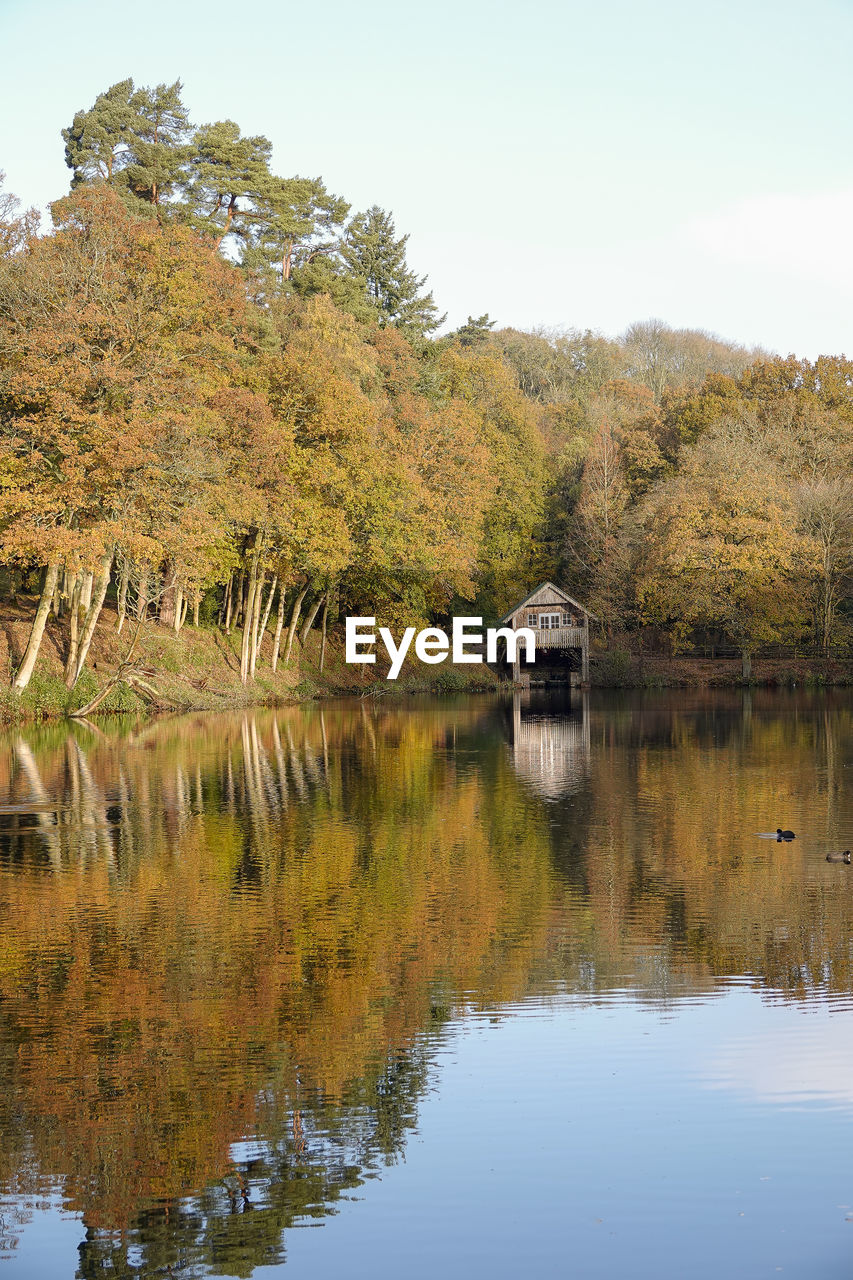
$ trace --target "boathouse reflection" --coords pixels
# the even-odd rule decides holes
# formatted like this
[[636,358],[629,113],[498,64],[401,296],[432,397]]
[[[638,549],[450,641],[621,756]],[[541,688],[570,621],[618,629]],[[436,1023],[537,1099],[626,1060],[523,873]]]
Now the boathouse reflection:
[[516,775],[539,796],[548,800],[556,800],[579,790],[590,774],[590,755],[589,692],[567,690],[561,695],[534,689],[513,692],[510,728],[511,758]]

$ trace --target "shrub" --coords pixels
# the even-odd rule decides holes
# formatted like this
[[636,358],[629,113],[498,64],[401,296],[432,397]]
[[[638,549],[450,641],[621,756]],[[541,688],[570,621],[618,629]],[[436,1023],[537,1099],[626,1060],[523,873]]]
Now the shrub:
[[608,687],[624,687],[634,685],[636,681],[635,664],[631,654],[623,648],[614,647],[605,651],[595,661],[595,679],[594,683]]

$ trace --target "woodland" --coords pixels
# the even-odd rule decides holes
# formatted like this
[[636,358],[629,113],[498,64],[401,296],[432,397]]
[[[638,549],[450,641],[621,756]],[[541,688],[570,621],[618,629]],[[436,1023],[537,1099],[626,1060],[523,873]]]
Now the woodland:
[[11,682],[23,691],[36,671],[48,623],[63,627],[65,686],[79,684],[103,610],[132,649],[141,627],[209,627],[239,638],[241,682],[290,662],[314,626],[325,632],[347,614],[372,615],[389,627],[445,622],[456,613],[480,614],[489,624],[544,578],[561,582],[596,615],[603,644],[675,653],[703,645],[729,646],[745,659],[771,646],[844,657],[853,640],[853,362],[840,355],[783,358],[653,320],[635,323],[616,339],[592,331],[499,329],[486,313],[447,333],[433,295],[407,262],[407,237],[378,205],[358,213],[320,179],[274,174],[268,138],[244,135],[233,120],[193,125],[178,82],[142,88],[127,79],[107,89],[62,130],[71,191],[51,205],[51,228],[0,187],[0,597],[31,603],[31,629]]

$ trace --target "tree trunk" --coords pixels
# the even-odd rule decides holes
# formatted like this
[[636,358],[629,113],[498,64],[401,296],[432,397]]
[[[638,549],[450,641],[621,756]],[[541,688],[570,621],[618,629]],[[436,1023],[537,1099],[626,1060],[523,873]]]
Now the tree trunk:
[[158,612],[158,621],[161,626],[175,629],[175,621],[180,609],[179,590],[177,579],[177,567],[173,562],[167,561],[163,567],[163,590],[160,598]]
[[176,635],[179,633],[185,616],[185,596],[182,588],[178,586],[175,591],[174,598],[174,617],[172,621],[173,629]]
[[252,554],[247,582],[247,596],[243,609],[243,625],[241,649],[241,665],[240,669],[241,683],[245,686],[248,682],[250,669],[253,621],[259,587],[258,567],[260,555],[260,547],[261,537],[259,532],[255,540],[255,544]]
[[127,598],[129,582],[129,571],[127,563],[125,562],[121,571],[119,587],[117,599],[117,615],[116,631],[119,635],[123,628],[126,617]]
[[325,594],[322,594],[313,602],[299,636],[300,644],[304,649],[306,641],[318,612],[325,599]]
[[139,588],[137,607],[137,620],[143,620],[147,617],[148,601],[149,567],[148,562],[144,562],[140,565]]
[[327,633],[328,601],[328,596],[324,597],[322,620],[322,634],[319,664],[319,670],[322,674],[324,667]]
[[73,687],[76,669],[79,644],[79,617],[80,599],[82,588],[82,570],[75,577],[71,594],[69,606],[69,614],[70,630],[69,647],[64,674],[67,689]]
[[25,688],[29,682],[40,647],[54,594],[59,578],[59,561],[47,565],[44,584],[26,649],[12,683],[12,689],[19,690]]
[[194,593],[193,600],[193,624],[194,628],[199,628],[199,616],[201,597],[201,593],[197,591]]
[[249,606],[249,578],[247,575],[244,582],[241,598],[240,611],[238,622],[246,623]]
[[66,678],[67,687],[72,690],[82,672],[109,584],[113,557],[113,550],[102,557],[98,575],[94,582],[93,597],[85,617],[74,670],[70,681]]
[[218,614],[218,625],[220,628],[225,626],[226,620],[229,616],[232,585],[234,575],[232,570],[229,575],[224,594],[223,601]]
[[94,580],[94,573],[90,570],[85,570],[83,575],[80,602],[81,609],[87,612],[91,605]]
[[288,665],[294,638],[303,600],[309,589],[309,584],[306,584],[298,595],[294,603],[290,619],[288,635],[284,658],[284,666]]
[[[252,644],[252,653],[250,669],[250,675],[254,680],[257,660],[266,630],[272,603],[278,582],[278,576],[274,575],[267,599],[262,619],[259,626],[256,626]],[[256,614],[260,612],[260,602],[261,598],[259,593]]]
[[245,568],[242,564],[241,566],[236,588],[232,594],[233,598],[233,605],[232,622],[235,627],[240,626],[243,611]]
[[742,650],[742,677],[746,680],[751,679],[752,675],[752,668],[751,655],[747,650]]
[[254,680],[256,667],[260,617],[266,578],[265,572],[262,571],[258,579],[253,600],[251,604],[247,623],[249,631],[248,668],[249,679]]
[[226,597],[223,603],[224,617],[224,628],[226,634],[230,634],[230,630],[232,618],[232,612],[234,596],[234,570],[231,571],[226,589]]
[[283,624],[286,592],[284,583],[282,583],[279,594],[279,602],[272,654],[271,665],[274,674],[277,668]]

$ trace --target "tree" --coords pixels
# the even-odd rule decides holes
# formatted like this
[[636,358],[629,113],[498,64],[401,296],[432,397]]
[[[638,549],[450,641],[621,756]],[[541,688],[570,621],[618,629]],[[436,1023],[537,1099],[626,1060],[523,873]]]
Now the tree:
[[425,295],[420,293],[427,277],[418,277],[408,267],[406,261],[407,234],[397,239],[392,215],[374,205],[367,212],[359,214],[349,223],[342,255],[350,269],[365,280],[368,298],[378,314],[381,323],[393,323],[418,335],[427,334],[441,325],[446,317],[439,315],[431,292]]
[[263,136],[243,137],[237,124],[230,119],[203,126],[194,135],[188,161],[189,177],[183,192],[189,207],[189,219],[196,228],[214,237],[218,248],[230,236],[245,244],[259,216],[259,206],[273,181],[269,169],[272,144]]
[[796,490],[796,503],[802,531],[814,542],[817,551],[814,595],[815,632],[822,649],[826,655],[837,638],[839,608],[853,578],[853,484],[848,474],[807,480]]
[[333,262],[336,273],[341,270],[340,247],[343,224],[349,210],[347,202],[328,191],[320,178],[306,179],[298,177],[287,179],[273,177],[264,189],[261,215],[256,224],[252,253],[246,259],[248,265],[262,262],[277,272],[280,284],[286,287],[296,273],[304,272],[305,278],[297,288],[303,295],[331,290],[316,286],[312,274],[305,271],[319,259],[327,266]]
[[5,174],[0,170],[0,260],[20,250],[37,234],[39,222],[38,212],[33,208],[19,213],[20,201],[14,194],[2,190],[5,180]]
[[621,337],[625,374],[633,380],[641,382],[651,390],[656,400],[660,402],[667,391],[700,386],[708,373],[717,373],[737,377],[750,365],[766,355],[760,348],[749,349],[726,342],[702,330],[674,329],[658,318],[632,324]]
[[191,130],[187,111],[181,99],[181,82],[137,89],[129,79],[118,83],[98,96],[91,109],[75,113],[72,124],[61,132],[66,145],[65,162],[72,171],[72,190],[85,183],[102,181],[113,187],[135,213],[156,212],[163,217],[166,205],[184,181],[186,165],[190,157],[189,143]]
[[496,322],[489,319],[488,312],[484,314],[476,318],[469,315],[465,324],[458,329],[454,336],[463,347],[477,346],[487,341]]
[[[7,259],[0,270],[0,481],[3,497],[0,543],[9,558],[45,566],[45,583],[28,650],[14,683],[20,689],[29,679],[58,577],[63,572],[71,608],[67,679],[72,686],[79,677],[118,545],[128,559],[156,564],[177,545],[215,548],[222,529],[222,496],[228,478],[221,443],[228,434],[210,401],[224,384],[239,377],[246,305],[237,272],[216,258],[189,230],[133,218],[109,189],[89,186],[53,206],[56,232],[34,243],[27,253]],[[85,600],[84,574],[99,575],[86,614],[77,621]]]
[[641,545],[636,573],[637,597],[642,619],[667,627],[681,644],[694,625],[720,627],[742,652],[744,676],[751,675],[751,655],[758,646],[795,636],[803,625],[803,600],[796,587],[805,551],[797,535],[790,493],[777,466],[743,420],[727,420],[707,433],[685,457],[680,472],[654,488],[638,510]]
[[485,616],[496,617],[541,574],[543,522],[546,478],[543,446],[535,407],[520,393],[511,369],[488,347],[461,348],[452,343],[442,352],[438,366],[444,378],[444,393],[466,405],[476,424],[477,436],[487,460],[480,478],[483,518],[475,572],[477,607]]

